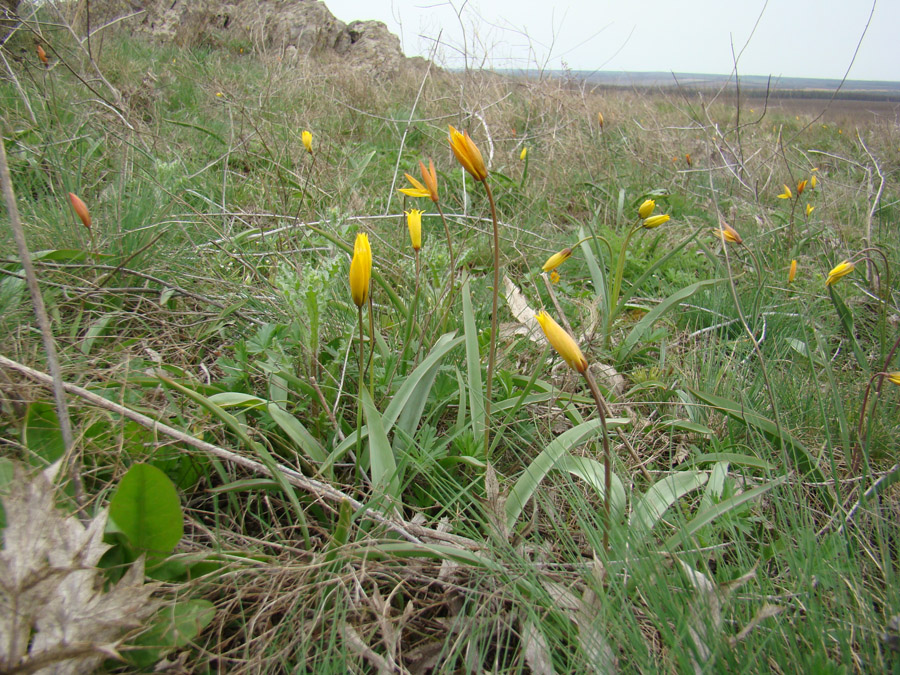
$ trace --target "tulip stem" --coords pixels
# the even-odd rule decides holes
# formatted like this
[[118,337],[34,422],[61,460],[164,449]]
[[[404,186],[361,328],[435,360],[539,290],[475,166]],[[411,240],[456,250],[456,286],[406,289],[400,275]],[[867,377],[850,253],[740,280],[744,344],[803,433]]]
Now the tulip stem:
[[364,349],[363,338],[364,334],[362,312],[362,304],[358,308],[359,345],[358,364],[359,372],[358,389],[357,428],[357,439],[356,455],[355,459],[357,480],[360,480],[361,465],[360,467],[362,439],[361,432],[363,412],[363,408],[362,393],[365,385],[364,370]]
[[450,265],[451,274],[449,276],[449,284],[452,289],[452,285],[455,280],[456,270],[456,263],[452,243],[451,235],[447,221],[440,202],[435,202],[438,209],[446,235]]
[[367,367],[369,371],[369,378],[370,382],[369,387],[370,394],[374,401],[374,369],[373,365],[375,341],[374,322],[374,307],[371,291],[368,294],[369,318],[369,333],[370,347],[368,363]]
[[603,546],[605,551],[609,552],[609,531],[611,526],[610,511],[611,487],[611,455],[608,430],[606,421],[608,412],[608,407],[588,367],[582,373],[587,383],[596,404],[602,427],[602,443],[604,454],[604,521]]
[[491,328],[485,404],[485,434],[484,445],[486,461],[489,461],[490,442],[491,408],[493,376],[496,357],[496,348],[498,337],[497,325],[498,317],[498,299],[500,278],[499,233],[495,202],[486,177],[481,180],[486,191],[490,205],[491,211],[493,230],[493,282]]

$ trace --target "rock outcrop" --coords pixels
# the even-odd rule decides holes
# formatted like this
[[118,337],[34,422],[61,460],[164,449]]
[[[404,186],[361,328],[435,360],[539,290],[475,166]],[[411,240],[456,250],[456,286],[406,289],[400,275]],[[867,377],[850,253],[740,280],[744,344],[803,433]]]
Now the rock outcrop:
[[291,58],[335,55],[350,65],[383,76],[389,76],[410,65],[423,63],[422,59],[407,59],[403,54],[399,38],[391,33],[383,23],[375,21],[355,21],[348,25],[334,17],[323,2],[316,0],[93,0],[92,13],[107,21],[117,17],[134,14],[128,23],[136,33],[146,34],[159,41],[189,47],[207,44],[215,46],[243,42],[267,51],[277,50]]

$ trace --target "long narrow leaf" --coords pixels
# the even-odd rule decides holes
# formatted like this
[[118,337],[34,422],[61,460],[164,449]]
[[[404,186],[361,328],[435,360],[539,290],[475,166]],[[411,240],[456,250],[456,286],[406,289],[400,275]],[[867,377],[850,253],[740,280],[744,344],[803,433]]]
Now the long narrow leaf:
[[648,530],[652,529],[670,507],[679,499],[686,494],[704,485],[708,479],[708,473],[699,471],[679,471],[655,483],[647,491],[638,501],[634,507],[629,521],[631,526],[638,526]]
[[619,347],[619,360],[624,359],[651,328],[658,319],[669,310],[702,288],[717,284],[721,280],[711,279],[697,282],[673,294],[660,303],[644,316],[632,329],[624,341]]
[[703,527],[714,521],[718,517],[746,503],[756,499],[775,487],[785,482],[787,476],[780,476],[765,484],[757,487],[730,498],[703,511],[696,516],[679,532],[668,539],[662,548],[670,552],[676,549],[681,543],[688,542],[693,535]]
[[[508,529],[512,531],[524,508],[546,476],[571,449],[597,434],[602,428],[600,419],[594,419],[568,430],[552,441],[548,445],[529,465],[515,483],[506,501],[506,524]],[[627,418],[607,419],[607,427],[621,426],[630,422]]]
[[481,367],[481,360],[478,343],[478,337],[468,280],[463,283],[462,292],[463,318],[465,338],[468,382],[472,429],[475,438],[483,438],[485,429],[485,406]]
[[375,491],[383,493],[399,504],[400,492],[400,482],[392,449],[383,425],[382,416],[378,411],[367,389],[363,387],[361,391],[366,423],[369,430],[368,438],[369,442],[371,478]]
[[760,431],[776,442],[780,439],[789,450],[798,469],[806,476],[817,482],[824,482],[825,478],[819,468],[816,460],[802,443],[785,430],[779,434],[778,425],[749,408],[735,401],[694,389],[688,389],[693,396],[730,417]]
[[[556,468],[561,471],[565,471],[581,479],[592,487],[605,502],[605,469],[603,464],[587,457],[564,455],[560,460]],[[624,511],[626,496],[624,487],[618,476],[613,471],[611,478],[610,510],[613,520],[618,520]]]

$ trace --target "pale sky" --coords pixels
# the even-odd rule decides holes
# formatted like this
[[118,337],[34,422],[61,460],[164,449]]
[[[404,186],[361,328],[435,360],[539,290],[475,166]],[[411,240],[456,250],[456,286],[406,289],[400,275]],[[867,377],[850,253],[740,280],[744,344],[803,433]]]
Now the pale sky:
[[[442,66],[461,67],[464,43],[472,65],[500,68],[561,68],[563,63],[576,70],[691,72],[721,74],[732,72],[732,42],[735,54],[743,51],[738,64],[739,74],[842,79],[872,12],[873,0],[583,0],[454,0],[324,0],[331,12],[342,21],[378,19],[401,38],[406,56],[429,56],[440,33],[441,37],[435,61]],[[900,81],[900,0],[877,0],[871,22],[849,74],[850,79]]]

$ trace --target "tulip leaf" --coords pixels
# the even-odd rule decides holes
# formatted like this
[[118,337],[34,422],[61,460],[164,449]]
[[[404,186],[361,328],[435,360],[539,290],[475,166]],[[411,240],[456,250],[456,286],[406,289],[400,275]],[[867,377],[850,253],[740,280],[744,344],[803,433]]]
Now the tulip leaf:
[[[463,318],[466,349],[467,368],[472,428],[473,434],[476,439],[483,437],[485,432],[485,404],[481,368],[481,360],[478,342],[478,337],[468,278],[462,285]],[[496,339],[496,335],[491,337]]]
[[[505,508],[507,530],[512,531],[522,512],[542,481],[551,470],[559,469],[559,462],[571,449],[595,436],[602,428],[601,419],[593,419],[564,432],[549,443],[543,451],[536,456],[518,479],[508,495]],[[620,426],[629,423],[628,418],[613,418],[606,420],[608,427]],[[566,463],[567,468],[572,465]]]
[[632,527],[641,527],[648,531],[654,527],[668,509],[679,499],[686,494],[704,485],[708,479],[708,473],[701,471],[680,471],[654,483],[636,503],[630,516],[629,523]]
[[864,372],[868,372],[870,367],[864,353],[857,340],[853,316],[849,309],[835,290],[833,286],[828,286],[829,295],[843,326],[847,338],[859,366]]
[[683,543],[690,543],[693,535],[703,527],[714,521],[718,517],[730,511],[756,499],[775,487],[785,482],[788,477],[783,475],[776,478],[769,482],[746,491],[703,510],[675,534],[668,539],[662,548],[667,551],[673,551]]
[[298,447],[306,454],[307,458],[318,464],[324,463],[327,458],[327,453],[320,443],[315,439],[298,419],[273,402],[269,402],[266,409],[272,418],[294,443]]
[[[605,500],[605,469],[603,464],[588,457],[564,455],[557,464],[556,469],[560,471],[565,471],[579,478],[591,486],[601,498]],[[626,496],[623,484],[617,475],[613,471],[611,479],[610,512],[613,520],[619,520],[624,510]]]
[[[427,397],[427,389],[423,389],[422,381],[446,353],[461,343],[462,337],[454,338],[452,333],[447,333],[438,339],[430,352],[405,380],[386,408],[381,417],[385,432],[390,433],[394,425],[410,401],[423,394]],[[320,468],[323,473],[330,472],[334,464],[339,461],[349,450],[355,447],[357,435],[355,430],[332,451]],[[368,429],[364,428],[361,437],[366,438],[368,434]]]
[[132,466],[122,478],[110,501],[109,512],[116,525],[137,550],[158,553],[170,553],[182,537],[184,525],[181,505],[173,483],[163,471],[149,464],[138,463]]
[[386,495],[399,503],[400,491],[400,480],[392,448],[386,433],[381,415],[378,411],[367,389],[363,387],[361,394],[366,423],[368,430],[369,452],[371,477],[374,490]]
[[676,292],[660,303],[646,314],[632,329],[618,349],[618,356],[620,361],[625,359],[647,332],[651,330],[656,321],[665,313],[702,288],[717,284],[721,280],[714,279],[697,282]]
[[789,451],[798,469],[806,476],[815,482],[824,482],[825,479],[815,459],[803,444],[783,428],[780,433],[776,424],[743,404],[718,396],[690,388],[688,390],[694,397],[718,410],[729,417],[756,429],[764,434],[772,440],[783,442],[785,449]]

